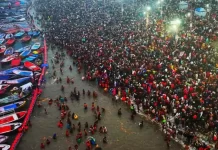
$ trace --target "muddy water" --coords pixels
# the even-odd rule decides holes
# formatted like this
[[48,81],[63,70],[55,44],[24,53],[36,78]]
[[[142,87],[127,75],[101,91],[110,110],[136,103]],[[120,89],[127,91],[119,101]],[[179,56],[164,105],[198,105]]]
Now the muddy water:
[[[84,123],[88,120],[89,125],[94,123],[95,118],[93,114],[90,109],[91,103],[94,102],[101,107],[105,107],[106,111],[102,116],[102,120],[100,121],[98,126],[106,126],[108,130],[107,138],[108,140],[108,144],[103,144],[102,140],[104,135],[96,132],[93,136],[96,140],[99,145],[105,150],[163,150],[167,149],[167,147],[162,134],[155,126],[147,122],[141,130],[137,123],[141,121],[141,117],[137,116],[134,121],[130,120],[130,114],[129,109],[125,104],[121,103],[115,103],[111,101],[111,97],[96,86],[95,83],[90,83],[81,80],[81,75],[78,74],[74,65],[72,73],[68,69],[70,64],[72,66],[72,59],[66,56],[65,60],[64,75],[60,75],[59,66],[56,67],[57,75],[62,78],[62,83],[65,87],[65,91],[64,93],[60,91],[61,83],[54,83],[54,79],[49,78],[53,71],[51,64],[46,77],[47,82],[45,86],[44,91],[40,98],[42,101],[43,107],[41,108],[36,107],[32,115],[31,120],[33,125],[27,133],[23,137],[20,143],[17,148],[17,150],[31,150],[40,149],[40,144],[43,140],[42,141],[43,137],[47,137],[51,138],[54,133],[57,133],[58,137],[56,141],[51,140],[51,144],[45,148],[48,150],[67,150],[69,146],[74,146],[76,142],[75,138],[77,131],[76,131],[67,138],[65,135],[66,127],[60,129],[56,126],[60,118],[60,112],[55,104],[49,106],[46,98],[50,98],[54,99],[60,95],[69,98],[70,91],[74,91],[73,90],[75,86],[82,94],[82,89],[93,91],[93,90],[97,91],[99,96],[96,100],[91,97],[85,96],[81,96],[79,101],[74,100],[72,101],[69,99],[67,103],[70,108],[71,112],[75,112],[80,118],[76,121],[72,121],[72,123],[76,124],[81,121],[82,126],[82,130],[84,127]],[[66,76],[74,77],[75,83],[73,84],[66,84]],[[176,150],[181,149],[181,146],[171,141],[171,148],[169,149]],[[83,137],[82,142],[79,146],[79,149],[84,150],[85,146],[84,142],[87,139]],[[117,116],[117,111],[121,106],[123,115],[120,117]],[[88,111],[84,111],[83,106],[85,101],[89,107]],[[49,58],[50,60],[53,56],[54,51],[49,50]],[[44,112],[44,108],[46,108],[48,113],[46,116]],[[64,122],[66,126],[66,119]]]

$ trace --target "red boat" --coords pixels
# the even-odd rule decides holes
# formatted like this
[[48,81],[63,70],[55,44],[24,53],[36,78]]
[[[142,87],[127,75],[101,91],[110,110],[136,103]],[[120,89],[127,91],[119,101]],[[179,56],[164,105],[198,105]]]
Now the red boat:
[[25,67],[32,71],[41,71],[41,68],[33,63],[28,61],[27,60],[24,64]]
[[1,86],[0,84],[0,94],[4,94],[5,93],[7,89],[10,85],[6,84],[2,84]]
[[8,40],[7,39],[6,46],[10,46],[14,44],[15,42],[15,38],[12,38]]
[[0,117],[0,125],[6,124],[9,123],[20,120],[21,119],[26,115],[27,111],[22,111],[20,112],[16,112],[9,114],[8,114],[4,116]]
[[11,67],[15,67],[20,65],[21,61],[21,57],[20,59],[19,57],[14,59],[11,61]]
[[6,49],[6,46],[2,45],[1,47],[0,45],[0,54],[4,53]]
[[23,42],[29,42],[31,40],[31,36],[27,35],[25,36],[20,40]]
[[0,134],[3,134],[11,132],[18,129],[22,124],[23,123],[12,123],[8,124],[0,125]]

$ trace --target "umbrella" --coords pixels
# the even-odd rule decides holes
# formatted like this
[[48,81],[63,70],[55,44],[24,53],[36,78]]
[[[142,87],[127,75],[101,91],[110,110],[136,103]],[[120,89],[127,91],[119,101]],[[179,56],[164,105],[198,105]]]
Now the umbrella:
[[188,3],[184,1],[181,1],[179,4],[179,9],[187,9],[188,7]]
[[207,12],[206,11],[204,8],[196,8],[195,11],[195,15],[202,16],[200,17],[205,17]]

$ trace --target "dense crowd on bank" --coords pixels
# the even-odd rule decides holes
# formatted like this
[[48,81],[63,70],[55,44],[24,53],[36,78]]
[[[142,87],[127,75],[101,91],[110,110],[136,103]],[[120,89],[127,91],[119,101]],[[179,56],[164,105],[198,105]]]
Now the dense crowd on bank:
[[[181,10],[178,5],[179,1],[169,0],[164,1],[161,10],[159,7],[153,7],[149,14],[141,17],[140,11],[150,5],[154,6],[154,2],[144,1],[138,1],[122,3],[114,1],[92,1],[84,0],[80,1],[68,0],[59,1],[55,0],[47,0],[46,3],[42,0],[36,0],[34,6],[47,38],[49,42],[67,49],[67,53],[72,56],[79,70],[83,68],[86,80],[95,80],[99,86],[103,87],[105,91],[109,92],[114,96],[118,95],[121,100],[131,104],[130,97],[134,95],[135,102],[137,106],[138,110],[142,108],[145,113],[150,115],[152,119],[161,123],[163,128],[168,127],[167,132],[177,138],[183,135],[186,143],[199,148],[208,148],[207,144],[196,138],[197,133],[207,133],[209,142],[215,143],[217,139],[218,125],[218,84],[217,80],[218,76],[218,63],[216,62],[217,54],[216,50],[212,45],[216,39],[218,30],[217,23],[216,1],[194,2],[189,2],[189,16],[187,10]],[[210,9],[206,17],[200,17],[194,14],[195,7],[205,7],[209,3]],[[171,33],[169,32],[172,27],[169,22],[177,18],[181,19],[181,24],[177,32]]]

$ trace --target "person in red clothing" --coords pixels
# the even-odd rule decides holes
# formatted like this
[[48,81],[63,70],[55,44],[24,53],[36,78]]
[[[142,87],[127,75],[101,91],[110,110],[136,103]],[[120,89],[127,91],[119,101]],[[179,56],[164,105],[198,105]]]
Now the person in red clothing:
[[86,143],[87,150],[91,150],[91,142],[88,140]]
[[44,143],[41,143],[40,146],[41,149],[44,149],[45,147]]

